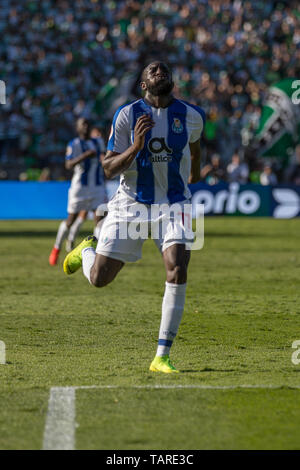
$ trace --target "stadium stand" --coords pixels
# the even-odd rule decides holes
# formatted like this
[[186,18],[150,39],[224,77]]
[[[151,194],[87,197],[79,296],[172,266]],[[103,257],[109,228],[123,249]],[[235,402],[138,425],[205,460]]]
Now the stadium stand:
[[204,133],[205,163],[209,163],[211,155],[219,154],[224,166],[228,165],[236,151],[247,144],[259,120],[261,104],[268,86],[282,78],[300,76],[300,5],[298,1],[292,1],[188,0],[129,1],[67,0],[23,0],[2,0],[0,14],[0,78],[5,81],[7,88],[7,103],[1,106],[0,121],[0,179],[66,179],[70,177],[63,165],[66,142],[74,136],[73,124],[78,116],[90,116],[103,131],[103,136],[107,135],[112,114],[116,107],[138,95],[138,77],[143,66],[153,58],[160,58],[171,64],[176,82],[175,95],[201,105],[207,112],[207,121]]

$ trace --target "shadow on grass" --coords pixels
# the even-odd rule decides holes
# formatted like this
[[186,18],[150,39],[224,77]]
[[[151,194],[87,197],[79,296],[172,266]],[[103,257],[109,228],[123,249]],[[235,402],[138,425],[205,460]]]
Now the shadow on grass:
[[[0,231],[0,238],[9,238],[7,237],[16,238],[23,237],[30,238],[37,238],[44,237],[42,238],[56,237],[57,231],[55,230],[46,230],[41,231]],[[91,234],[91,231],[83,231],[79,233],[79,238],[83,238]]]
[[204,368],[199,370],[190,369],[180,370],[180,373],[195,373],[212,372],[225,372],[223,373],[232,372],[236,372],[236,369],[218,369],[208,368]]
[[267,234],[262,232],[260,233],[256,233],[252,232],[248,233],[241,233],[237,231],[235,232],[220,232],[206,231],[205,229],[205,237],[218,238],[261,238],[265,239],[266,237],[273,238],[280,238],[285,234],[281,233],[269,233]]

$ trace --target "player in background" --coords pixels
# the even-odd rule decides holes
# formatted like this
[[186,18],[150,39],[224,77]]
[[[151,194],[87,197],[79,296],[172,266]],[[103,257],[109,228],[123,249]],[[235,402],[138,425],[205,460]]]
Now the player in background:
[[[89,210],[83,210],[79,212],[77,217],[71,226],[68,233],[66,243],[66,251],[69,252],[74,248],[74,243],[77,236],[82,225],[87,218]],[[99,139],[104,141],[103,136],[101,131],[98,126],[93,126],[90,131],[90,139]],[[96,210],[95,217],[96,215],[96,225],[94,230],[94,234],[97,238],[101,225],[101,221],[102,217],[101,218],[102,213]],[[107,201],[105,199],[102,203]]]
[[[115,215],[120,207],[129,214],[134,207],[143,205],[145,211],[157,204],[165,204],[169,207],[178,202],[181,206],[190,202],[191,194],[187,184],[200,181],[200,137],[203,129],[205,116],[204,111],[199,107],[174,98],[172,92],[174,84],[170,70],[164,63],[157,61],[147,65],[142,74],[141,87],[145,94],[144,98],[119,108],[115,114],[108,144],[108,150],[103,161],[104,172],[108,179],[121,175],[119,189],[108,205],[108,214],[104,221],[98,243],[94,236],[86,237],[64,260],[64,270],[66,274],[72,274],[82,266],[84,275],[93,286],[102,287],[112,282],[125,263],[140,259],[144,239],[137,239],[116,237],[115,227],[116,221]],[[174,373],[179,371],[170,362],[169,353],[180,324],[184,308],[188,266],[191,252],[187,248],[187,237],[176,237],[176,221],[170,218],[167,230],[154,240],[162,255],[166,273],[165,290],[162,305],[162,314],[156,355],[150,366],[152,372]]]
[[72,224],[68,232],[66,242],[65,248],[67,252],[71,252],[74,247],[75,240],[77,236],[82,225],[87,218],[88,214],[88,210],[83,210],[81,211],[80,211],[77,217],[73,223]]
[[104,217],[96,215],[96,211],[99,205],[106,202],[106,195],[103,170],[101,161],[103,160],[105,153],[105,146],[102,137],[90,138],[91,124],[86,118],[79,118],[76,122],[77,137],[70,142],[67,147],[65,165],[67,169],[73,170],[73,175],[68,195],[68,205],[67,209],[68,215],[67,219],[61,222],[57,234],[54,246],[50,254],[49,259],[50,265],[56,265],[57,263],[62,244],[74,222],[75,224],[73,236],[73,241],[80,226],[83,222],[83,218],[77,218],[81,211],[93,211],[95,215],[95,225]]

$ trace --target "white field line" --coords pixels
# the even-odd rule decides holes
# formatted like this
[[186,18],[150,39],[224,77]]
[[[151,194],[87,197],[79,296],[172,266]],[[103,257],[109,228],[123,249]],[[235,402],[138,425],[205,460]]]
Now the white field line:
[[75,387],[51,387],[48,405],[48,409],[44,433],[43,450],[75,450]]
[[151,390],[164,389],[187,389],[210,390],[226,390],[249,389],[281,389],[300,390],[300,385],[253,385],[249,384],[221,386],[216,385],[200,384],[178,385],[174,384],[166,385],[134,385],[130,386],[108,385],[96,385],[61,387],[51,387],[50,392],[46,422],[44,434],[43,450],[75,450],[75,394],[76,390],[95,389],[134,389],[138,390],[145,389]]
[[212,390],[224,390],[247,389],[293,389],[297,390],[300,389],[300,385],[274,385],[270,384],[262,385],[258,385],[244,384],[223,386],[203,384],[194,384],[182,385],[174,384],[166,385],[163,384],[159,385],[119,385],[106,385],[74,386],[73,388],[77,390],[90,389],[189,389]]

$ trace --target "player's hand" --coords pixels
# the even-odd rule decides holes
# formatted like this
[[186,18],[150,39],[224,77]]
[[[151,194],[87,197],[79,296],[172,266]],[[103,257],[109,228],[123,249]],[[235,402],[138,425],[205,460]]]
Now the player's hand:
[[144,146],[146,133],[153,128],[155,124],[150,115],[145,114],[145,115],[140,116],[137,120],[134,130],[134,144],[133,144],[138,151],[142,150]]

